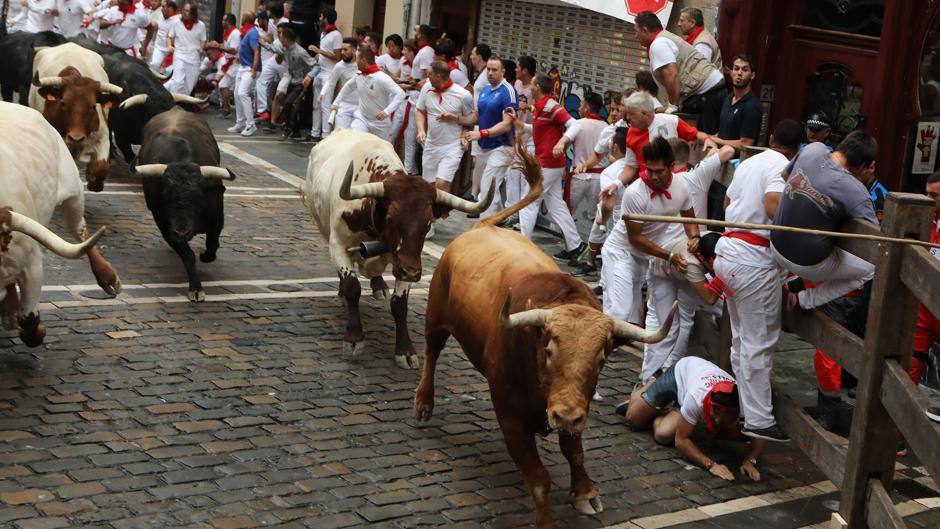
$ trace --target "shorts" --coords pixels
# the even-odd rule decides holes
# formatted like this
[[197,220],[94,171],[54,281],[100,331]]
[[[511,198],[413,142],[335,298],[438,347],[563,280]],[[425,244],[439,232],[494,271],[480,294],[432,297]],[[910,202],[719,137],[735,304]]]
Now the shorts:
[[451,147],[439,148],[430,148],[426,143],[422,159],[423,179],[428,182],[433,184],[436,180],[441,180],[449,183],[453,181],[460,164],[463,155],[463,151],[459,144]]
[[928,352],[935,341],[940,341],[940,322],[926,307],[921,306],[919,312],[915,330],[913,350],[916,352]]
[[677,384],[674,371],[674,366],[671,366],[656,379],[654,383],[647,388],[641,396],[644,401],[652,407],[661,411],[678,400],[677,389]]
[[284,93],[285,94],[287,93],[291,83],[291,79],[289,75],[284,75],[279,81],[276,88],[276,92]]
[[225,73],[221,78],[218,83],[218,87],[221,89],[233,89],[235,84],[234,73],[237,72],[237,67],[233,65],[233,66],[227,71],[231,73]]

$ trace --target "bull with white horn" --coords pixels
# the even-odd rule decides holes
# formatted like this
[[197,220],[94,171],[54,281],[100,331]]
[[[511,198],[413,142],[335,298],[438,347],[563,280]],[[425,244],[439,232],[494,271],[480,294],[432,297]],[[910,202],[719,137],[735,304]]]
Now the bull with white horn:
[[[19,325],[21,338],[27,346],[36,346],[42,343],[45,333],[37,311],[43,280],[43,246],[64,258],[75,259],[87,256],[99,286],[109,295],[114,296],[120,292],[121,286],[117,273],[94,246],[105,231],[103,227],[90,236],[84,218],[84,194],[78,169],[59,133],[34,109],[9,103],[0,103],[0,317],[5,328],[12,329]],[[58,205],[66,229],[78,243],[68,243],[46,227]]]
[[223,199],[225,189],[222,180],[234,180],[235,176],[231,171],[220,167],[220,151],[210,128],[200,116],[177,108],[155,116],[144,128],[142,144],[134,170],[142,177],[146,203],[164,239],[181,258],[186,269],[189,283],[188,299],[195,302],[204,301],[206,297],[196,270],[195,256],[188,242],[197,234],[206,233],[206,251],[200,254],[200,260],[205,263],[215,261],[224,222]]
[[[436,188],[422,179],[408,176],[399,158],[389,142],[367,133],[340,129],[313,148],[310,155],[303,191],[303,200],[324,239],[328,241],[333,262],[340,279],[339,294],[347,303],[347,320],[344,338],[344,350],[359,353],[364,347],[364,335],[359,308],[361,288],[358,275],[368,278],[375,299],[389,298],[388,287],[381,276],[390,264],[396,282],[389,300],[396,327],[395,363],[404,368],[417,368],[418,361],[407,327],[407,303],[410,286],[421,278],[422,270],[421,256],[429,228],[436,219],[445,217],[452,209],[471,213],[484,211],[492,199],[493,188],[480,203],[470,202]],[[385,253],[363,255],[357,248],[385,248]]]

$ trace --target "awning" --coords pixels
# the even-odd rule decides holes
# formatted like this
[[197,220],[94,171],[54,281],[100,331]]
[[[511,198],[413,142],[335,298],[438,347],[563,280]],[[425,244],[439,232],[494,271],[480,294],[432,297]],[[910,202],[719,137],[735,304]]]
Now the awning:
[[656,14],[665,27],[667,23],[675,0],[560,0],[564,3],[573,5],[604,14],[633,23],[636,15],[644,11],[650,11]]

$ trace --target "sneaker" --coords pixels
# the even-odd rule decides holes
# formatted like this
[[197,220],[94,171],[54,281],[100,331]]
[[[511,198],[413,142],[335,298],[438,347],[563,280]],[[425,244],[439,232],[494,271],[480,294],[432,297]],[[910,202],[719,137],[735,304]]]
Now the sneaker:
[[556,261],[565,262],[570,261],[577,252],[580,247],[574,251],[562,250],[556,253],[552,256]]
[[595,402],[600,402],[603,400],[603,396],[596,390],[595,391],[592,400]]
[[931,406],[927,408],[926,413],[927,417],[936,422],[940,422],[940,406]]
[[576,277],[580,277],[597,274],[597,269],[596,265],[587,262],[583,262],[578,269],[572,272],[572,276]]
[[270,113],[266,111],[262,113],[256,113],[255,117],[256,121],[268,121],[270,118]]
[[233,133],[241,133],[244,129],[244,127],[238,124],[235,125],[226,129],[228,132]]
[[284,135],[284,139],[296,140],[300,141],[304,139],[304,136],[298,131],[293,131],[285,130]]
[[270,123],[266,123],[262,128],[262,132],[265,134],[274,134],[274,133],[278,132],[278,127],[275,125]]
[[742,430],[743,435],[753,438],[763,439],[774,442],[789,442],[790,439],[776,424],[767,428],[759,429],[752,429],[745,426]]
[[578,248],[571,252],[571,256],[568,262],[568,266],[577,266],[584,261],[589,251],[589,244],[582,242],[581,243]]
[[435,236],[435,232],[433,224],[429,227],[429,229],[425,236],[425,240],[429,240],[433,238]]
[[310,142],[316,143],[320,141],[321,141],[321,137],[317,136],[309,135],[308,134],[305,141]]
[[593,291],[595,295],[599,296],[603,295],[604,290],[602,286],[599,285],[595,287],[594,286]]
[[518,214],[512,214],[502,223],[501,227],[506,228],[511,228],[519,223],[519,219]]
[[834,432],[838,425],[840,413],[843,404],[841,398],[827,395],[817,389],[817,414],[816,419],[817,423],[827,431]]
[[903,457],[908,455],[908,449],[905,439],[898,442],[896,453],[896,457]]
[[246,137],[254,135],[257,131],[257,127],[255,125],[251,125],[241,131],[241,135]]
[[228,119],[232,116],[232,112],[230,111],[224,111],[224,109],[221,113],[222,120],[223,119]]
[[624,417],[628,409],[629,400],[622,402],[615,407],[615,413],[619,416]]

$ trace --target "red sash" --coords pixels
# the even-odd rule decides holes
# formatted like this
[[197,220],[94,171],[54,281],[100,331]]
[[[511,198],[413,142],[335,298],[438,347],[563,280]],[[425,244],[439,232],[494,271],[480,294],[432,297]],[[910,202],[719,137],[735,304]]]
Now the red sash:
[[766,247],[770,247],[770,241],[764,237],[751,232],[739,231],[726,231],[722,236],[737,239],[738,239],[755,246]]

